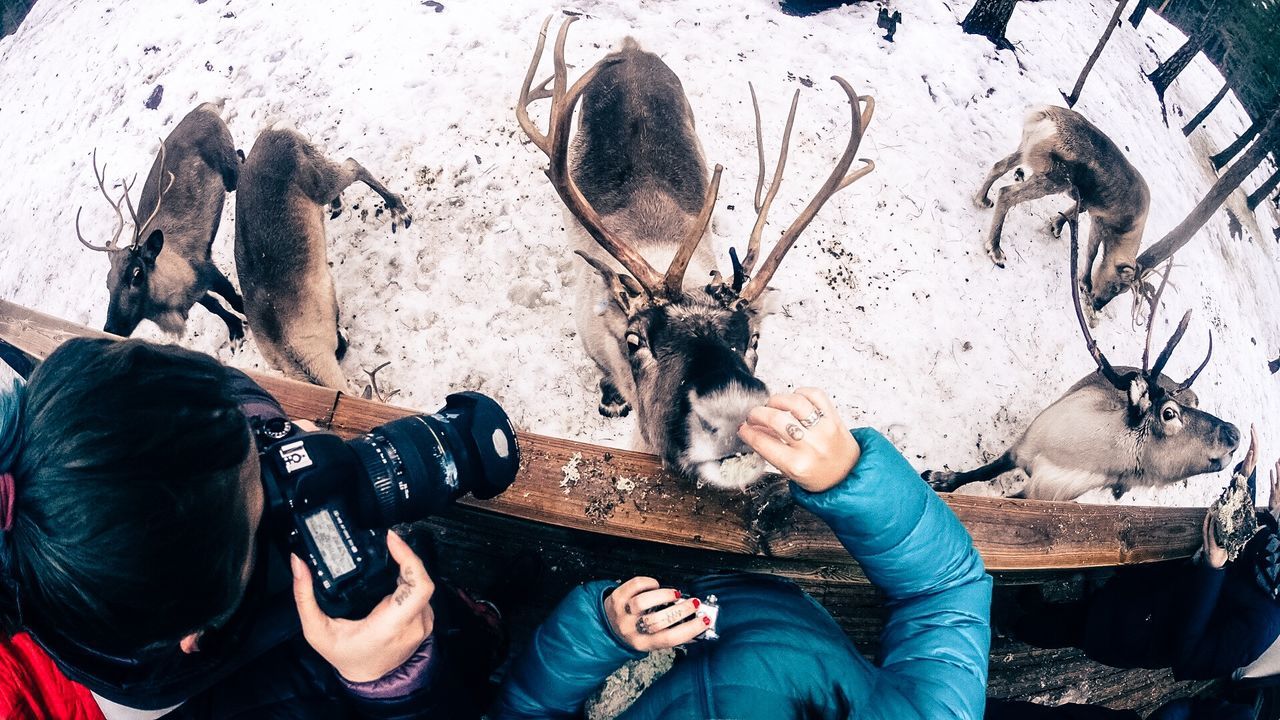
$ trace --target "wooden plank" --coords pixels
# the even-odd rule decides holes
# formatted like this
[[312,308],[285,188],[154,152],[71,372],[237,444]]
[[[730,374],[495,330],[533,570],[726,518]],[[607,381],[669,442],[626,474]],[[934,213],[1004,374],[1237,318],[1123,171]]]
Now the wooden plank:
[[[853,563],[824,524],[791,502],[781,483],[764,483],[744,494],[700,489],[665,472],[653,456],[520,432],[523,459],[520,476],[512,489],[492,501],[463,501],[487,511],[594,533],[692,548],[847,565]],[[1203,509],[1089,505],[943,494],[969,530],[989,569],[993,571],[1093,567],[1157,561],[1189,556],[1198,547]],[[258,373],[249,373],[280,400],[291,416],[310,419],[348,437],[414,411],[338,394],[332,390]],[[0,300],[0,337],[34,358],[41,358],[70,336],[104,334]],[[576,463],[577,481],[568,481],[565,466]]]

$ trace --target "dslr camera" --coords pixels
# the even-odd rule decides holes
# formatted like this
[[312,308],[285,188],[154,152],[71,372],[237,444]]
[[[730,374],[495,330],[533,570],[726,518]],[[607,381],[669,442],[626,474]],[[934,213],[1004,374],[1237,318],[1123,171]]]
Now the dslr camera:
[[519,465],[519,447],[508,416],[494,400],[477,392],[451,394],[437,413],[410,416],[387,423],[350,442],[328,432],[303,432],[282,418],[256,423],[269,530],[285,552],[295,554],[311,567],[319,607],[332,618],[361,619],[394,590],[399,571],[386,546],[385,529],[394,524],[424,519],[442,511],[467,492],[480,499],[491,499],[513,484]]

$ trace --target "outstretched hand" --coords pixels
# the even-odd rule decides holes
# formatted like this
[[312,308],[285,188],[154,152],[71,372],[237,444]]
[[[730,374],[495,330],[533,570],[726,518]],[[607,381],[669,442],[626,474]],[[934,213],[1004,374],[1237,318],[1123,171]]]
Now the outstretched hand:
[[1212,508],[1206,514],[1203,524],[1202,533],[1203,548],[1205,561],[1213,568],[1220,569],[1224,567],[1230,558],[1228,552],[1218,544],[1214,527],[1215,514]]
[[833,403],[823,391],[813,388],[800,388],[791,394],[781,394],[770,397],[766,405],[753,409],[738,430],[739,437],[762,457],[802,488],[810,492],[823,492],[843,481],[855,466],[860,456],[860,447],[844,425]]
[[322,611],[316,602],[310,569],[296,555],[290,558],[293,575],[293,590],[305,640],[349,682],[367,682],[379,679],[405,663],[433,631],[434,616],[430,601],[434,592],[434,584],[421,560],[395,532],[387,531],[387,545],[392,559],[399,565],[400,573],[394,593],[386,597],[363,620],[332,619]]

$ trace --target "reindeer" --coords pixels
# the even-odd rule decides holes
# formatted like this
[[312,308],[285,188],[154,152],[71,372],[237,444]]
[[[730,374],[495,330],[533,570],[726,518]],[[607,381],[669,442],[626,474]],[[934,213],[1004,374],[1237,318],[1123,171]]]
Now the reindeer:
[[[243,338],[243,324],[237,316],[225,309],[210,293],[217,293],[237,312],[243,312],[243,302],[230,282],[211,260],[211,246],[217,234],[226,193],[236,190],[240,162],[229,131],[219,114],[223,103],[203,103],[186,115],[164,141],[145,181],[136,212],[129,198],[132,182],[123,183],[122,198],[113,201],[105,187],[105,164],[99,173],[94,150],[93,167],[98,186],[117,216],[117,226],[110,241],[96,246],[85,239],[79,226],[80,210],[76,217],[77,238],[87,248],[108,253],[111,264],[106,283],[111,296],[104,331],[128,337],[144,318],[154,321],[166,333],[181,334],[192,306],[197,302],[225,322],[232,341]],[[120,205],[127,205],[133,225],[132,242],[125,248],[118,244],[125,222]],[[139,213],[147,218],[140,222]]]
[[[1058,238],[1067,217],[1086,211],[1092,219],[1084,266],[1086,288],[1090,296],[1089,314],[1101,309],[1108,301],[1133,286],[1136,280],[1136,257],[1141,242],[1151,198],[1144,179],[1108,137],[1076,111],[1054,106],[1033,107],[1026,117],[1018,150],[994,164],[973,200],[980,209],[993,207],[987,194],[995,181],[1019,165],[1016,176],[1022,182],[1000,188],[986,249],[993,262],[1003,269],[1006,260],[1000,244],[1006,214],[1016,204],[1077,188],[1080,199],[1050,222],[1049,232]],[[1093,270],[1099,246],[1104,250],[1101,262]],[[1023,167],[1032,173],[1023,177]]]
[[950,491],[972,482],[987,481],[1018,467],[1030,477],[1019,496],[1033,499],[1071,500],[1092,489],[1109,487],[1117,499],[1131,487],[1162,487],[1194,475],[1222,470],[1233,456],[1241,437],[1236,426],[1201,410],[1191,386],[1212,355],[1212,332],[1206,358],[1184,382],[1176,383],[1161,373],[1187,328],[1192,312],[1188,310],[1152,366],[1148,364],[1157,308],[1168,277],[1167,270],[1151,303],[1142,368],[1113,367],[1098,348],[1085,318],[1077,272],[1078,238],[1076,221],[1071,219],[1071,266],[1074,307],[1088,349],[1099,369],[1070,387],[1064,395],[1038,415],[1016,443],[992,463],[968,472],[932,471],[922,475],[938,491]]
[[384,199],[394,225],[402,220],[407,228],[411,222],[404,204],[354,158],[338,164],[329,161],[299,133],[289,128],[269,128],[259,135],[243,165],[237,194],[235,257],[240,284],[245,294],[246,317],[266,361],[289,376],[343,391],[349,387],[339,364],[348,344],[339,331],[336,293],[328,265],[324,215],[326,206],[340,209],[340,193],[357,180],[364,183]]
[[[716,165],[709,182],[691,110],[679,79],[664,62],[629,38],[567,88],[564,46],[571,17],[560,28],[554,51],[554,74],[535,89],[532,85],[546,40],[550,17],[544,23],[518,99],[517,117],[525,133],[551,160],[546,174],[566,207],[576,252],[586,261],[579,278],[576,317],[585,349],[601,370],[599,412],[608,417],[624,416],[634,407],[642,446],[661,455],[669,468],[720,488],[742,488],[764,475],[764,466],[735,433],[750,409],[767,401],[766,385],[754,376],[761,322],[768,313],[768,283],[789,249],[830,196],[873,170],[871,161],[850,174],[849,170],[874,106],[872,98],[857,96],[845,80],[835,77],[852,105],[851,139],[828,179],[752,276],[769,208],[780,184],[799,93],[793,97],[776,169],[763,200],[764,163],[759,110],[752,87],[760,168],[755,198],[757,219],[742,263],[732,250],[732,280],[720,276],[712,252],[698,243],[708,228],[723,167]],[[548,132],[543,135],[529,116],[528,106],[537,99],[552,99]],[[570,124],[579,98],[583,106],[579,129],[570,147]],[[615,261],[598,258],[590,249],[598,243]],[[710,282],[685,279],[689,269]],[[666,264],[666,273],[655,271],[653,263]],[[859,116],[859,100],[867,105]]]

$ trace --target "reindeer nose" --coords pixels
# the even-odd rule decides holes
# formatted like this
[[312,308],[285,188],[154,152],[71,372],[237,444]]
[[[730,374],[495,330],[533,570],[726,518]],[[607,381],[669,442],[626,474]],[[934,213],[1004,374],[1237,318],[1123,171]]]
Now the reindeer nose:
[[1233,450],[1237,448],[1241,437],[1239,429],[1234,425],[1230,423],[1224,423],[1221,427],[1219,433],[1222,444]]

